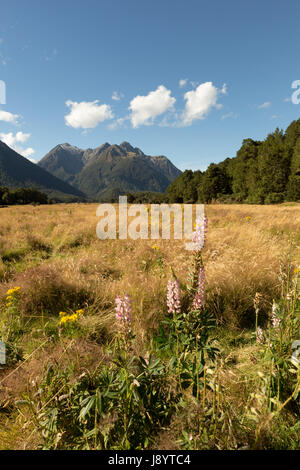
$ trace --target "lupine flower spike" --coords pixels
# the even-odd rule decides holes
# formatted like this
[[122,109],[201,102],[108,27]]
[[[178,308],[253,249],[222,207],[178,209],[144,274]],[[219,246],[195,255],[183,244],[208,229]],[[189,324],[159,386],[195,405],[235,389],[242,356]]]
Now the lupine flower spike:
[[130,298],[128,294],[124,294],[126,295],[123,297],[119,295],[117,296],[115,300],[116,306],[115,310],[116,312],[116,317],[119,322],[121,329],[123,333],[127,338],[131,332],[131,303]]
[[272,310],[271,317],[272,326],[276,329],[279,327],[281,320],[277,314],[277,304],[274,302],[272,306]]
[[180,286],[179,282],[177,278],[173,279],[168,280],[167,290],[167,300],[168,312],[171,313],[180,313],[181,311],[181,295]]
[[264,336],[262,328],[258,327],[257,326],[256,335],[256,342],[260,344],[263,344],[264,342]]
[[205,283],[205,270],[203,265],[201,265],[199,269],[198,278],[198,282],[197,291],[194,297],[192,307],[193,305],[193,309],[197,310],[201,309],[204,305],[204,301]]
[[207,217],[205,216],[202,218],[198,218],[196,221],[195,230],[193,234],[192,240],[194,244],[194,250],[199,251],[203,249],[205,242],[206,238],[207,226]]

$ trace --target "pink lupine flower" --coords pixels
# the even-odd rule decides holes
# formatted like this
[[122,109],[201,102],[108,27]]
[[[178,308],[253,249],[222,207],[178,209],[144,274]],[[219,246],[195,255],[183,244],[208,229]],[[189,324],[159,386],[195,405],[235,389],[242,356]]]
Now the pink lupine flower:
[[264,336],[262,328],[258,327],[257,326],[256,337],[256,341],[257,343],[262,344],[264,343]]
[[131,330],[130,326],[131,322],[131,316],[130,318],[131,308],[131,302],[129,297],[126,293],[124,297],[122,297],[118,295],[115,300],[116,306],[115,311],[116,309],[116,318],[119,320],[120,324],[124,330],[124,332],[129,333]]
[[205,272],[204,267],[202,264],[199,269],[197,291],[194,297],[192,306],[194,310],[198,310],[202,308],[204,304],[205,281]]
[[208,221],[206,216],[203,217],[205,218],[198,218],[196,221],[196,225],[195,230],[193,234],[192,241],[194,245],[194,249],[198,251],[199,251],[203,249],[206,238],[206,234]]
[[272,307],[271,320],[272,324],[275,329],[278,328],[281,322],[281,320],[277,314],[276,311],[277,307],[276,303],[273,303]]
[[181,294],[179,281],[176,279],[172,280],[171,278],[168,282],[167,289],[167,300],[168,312],[171,313],[180,313],[181,311]]

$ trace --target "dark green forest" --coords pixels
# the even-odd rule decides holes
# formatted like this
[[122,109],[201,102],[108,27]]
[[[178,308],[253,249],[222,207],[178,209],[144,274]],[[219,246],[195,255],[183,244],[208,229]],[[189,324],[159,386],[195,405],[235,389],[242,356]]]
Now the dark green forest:
[[228,158],[217,164],[211,163],[205,172],[188,170],[184,171],[167,189],[166,194],[168,202],[200,203],[209,203],[213,202],[226,203],[272,204],[287,201],[300,201],[300,119],[291,123],[285,132],[277,128],[274,132],[268,135],[264,141],[257,141],[250,139],[244,139],[241,147],[234,158]]
[[47,195],[33,188],[25,188],[9,189],[6,187],[0,187],[0,205],[11,205],[34,204],[47,204],[51,202]]

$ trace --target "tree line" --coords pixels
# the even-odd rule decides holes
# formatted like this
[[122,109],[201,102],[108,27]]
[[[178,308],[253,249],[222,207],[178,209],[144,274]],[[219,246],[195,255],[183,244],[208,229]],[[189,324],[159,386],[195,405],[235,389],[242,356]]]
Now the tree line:
[[12,205],[35,204],[48,204],[52,202],[47,195],[33,188],[22,188],[10,189],[6,187],[0,187],[0,205]]
[[197,202],[206,203],[214,202],[229,203],[272,204],[287,201],[300,201],[300,119],[291,123],[285,132],[277,128],[274,132],[268,135],[264,141],[257,141],[249,138],[244,140],[235,157],[226,159],[218,164],[211,163],[205,172],[186,170],[167,188],[166,195],[167,202],[174,202],[193,203]]

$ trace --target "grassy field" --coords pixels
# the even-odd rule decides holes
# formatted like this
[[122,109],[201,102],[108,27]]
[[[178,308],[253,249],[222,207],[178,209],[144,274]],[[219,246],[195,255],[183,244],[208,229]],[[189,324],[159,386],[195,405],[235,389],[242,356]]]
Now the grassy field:
[[[0,336],[7,344],[7,364],[0,369],[0,449],[277,449],[300,449],[299,365],[291,363],[292,342],[300,338],[299,318],[300,204],[268,206],[230,205],[208,205],[205,209],[208,220],[207,240],[202,255],[206,273],[205,309],[189,315],[191,291],[187,287],[194,254],[184,249],[184,241],[150,240],[98,240],[96,233],[96,204],[6,207],[0,209]],[[181,285],[184,316],[169,314],[166,302],[167,283],[171,276],[172,267]],[[126,293],[131,299],[131,334],[122,330],[115,315],[115,298]],[[272,308],[280,322],[278,327],[272,326],[271,315]],[[61,317],[74,316],[63,323]],[[260,340],[260,327],[265,337]]]

